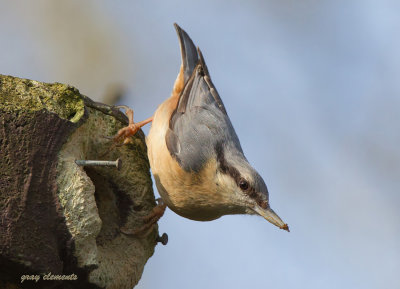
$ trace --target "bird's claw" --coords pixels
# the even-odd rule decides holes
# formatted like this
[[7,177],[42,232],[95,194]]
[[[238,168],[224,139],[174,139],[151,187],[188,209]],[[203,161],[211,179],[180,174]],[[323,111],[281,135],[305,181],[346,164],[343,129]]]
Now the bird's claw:
[[152,209],[151,213],[147,215],[142,217],[144,224],[139,228],[135,230],[127,229],[129,228],[121,227],[120,230],[121,232],[127,235],[140,236],[144,237],[148,235],[152,230],[151,230],[153,227],[164,214],[164,213],[166,209],[166,205],[160,197],[159,199],[155,200],[157,201],[157,205]]
[[123,108],[124,110],[125,108],[125,112],[126,111],[130,109],[128,106],[124,105],[116,105],[118,106],[114,106],[114,108],[119,109]]
[[151,117],[143,121],[141,121],[137,123],[134,122],[134,111],[127,106],[123,105],[113,106],[118,109],[122,108],[125,110],[125,114],[127,115],[129,123],[128,126],[125,127],[119,130],[117,134],[112,138],[115,144],[116,143],[121,144],[123,145],[129,143],[130,139],[130,137],[134,135],[139,131],[141,127],[152,121],[153,118]]

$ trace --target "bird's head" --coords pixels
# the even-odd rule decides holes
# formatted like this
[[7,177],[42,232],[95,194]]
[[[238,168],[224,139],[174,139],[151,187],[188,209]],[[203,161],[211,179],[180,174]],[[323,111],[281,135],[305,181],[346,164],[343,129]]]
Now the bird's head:
[[269,202],[269,195],[267,187],[263,179],[253,167],[248,162],[241,151],[236,148],[230,148],[220,144],[216,148],[217,167],[216,176],[218,186],[220,193],[226,196],[234,205],[234,207],[247,214],[256,214],[261,216],[271,223],[280,228],[289,231],[288,225],[282,221],[280,217],[271,209]]

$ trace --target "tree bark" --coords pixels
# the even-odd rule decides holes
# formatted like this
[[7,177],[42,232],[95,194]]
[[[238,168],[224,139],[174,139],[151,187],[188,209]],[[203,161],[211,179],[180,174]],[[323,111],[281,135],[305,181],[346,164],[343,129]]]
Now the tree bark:
[[[114,108],[94,101],[80,94],[78,90],[70,86],[58,83],[48,84],[35,81],[0,75],[0,288],[132,288],[139,281],[145,264],[154,252],[158,231],[156,227],[142,238],[121,234],[119,228],[123,226],[135,229],[142,225],[142,217],[148,214],[155,205],[144,136],[141,131],[131,139],[129,144],[111,149],[112,142],[103,136],[112,136],[127,123],[126,116]],[[122,159],[122,170],[112,167],[80,167],[74,160],[115,160]],[[72,280],[47,280],[52,278]]]

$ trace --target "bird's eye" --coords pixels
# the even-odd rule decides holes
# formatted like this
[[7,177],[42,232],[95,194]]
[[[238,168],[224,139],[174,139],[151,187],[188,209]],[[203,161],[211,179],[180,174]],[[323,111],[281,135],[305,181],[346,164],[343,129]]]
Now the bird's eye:
[[246,180],[242,179],[239,181],[239,186],[241,189],[241,190],[245,191],[249,189],[249,184]]

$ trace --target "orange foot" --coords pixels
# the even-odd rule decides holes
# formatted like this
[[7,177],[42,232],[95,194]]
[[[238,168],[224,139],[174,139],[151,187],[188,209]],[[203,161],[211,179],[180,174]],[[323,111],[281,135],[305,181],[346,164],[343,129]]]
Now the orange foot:
[[161,198],[160,198],[156,200],[158,204],[153,208],[151,213],[146,216],[143,217],[144,224],[139,228],[135,230],[128,229],[123,227],[121,228],[120,229],[122,233],[129,235],[143,236],[144,237],[148,235],[152,230],[151,230],[153,227],[157,222],[163,215],[166,209],[166,205],[162,200]]
[[133,116],[134,115],[133,110],[126,106],[122,105],[123,106],[116,106],[116,108],[124,108],[125,110],[125,114],[127,115],[129,122],[128,126],[123,128],[119,130],[117,134],[113,137],[114,143],[120,143],[125,144],[129,142],[129,137],[130,137],[136,134],[139,129],[143,126],[149,123],[153,120],[153,116],[143,121],[136,123],[134,123]]

